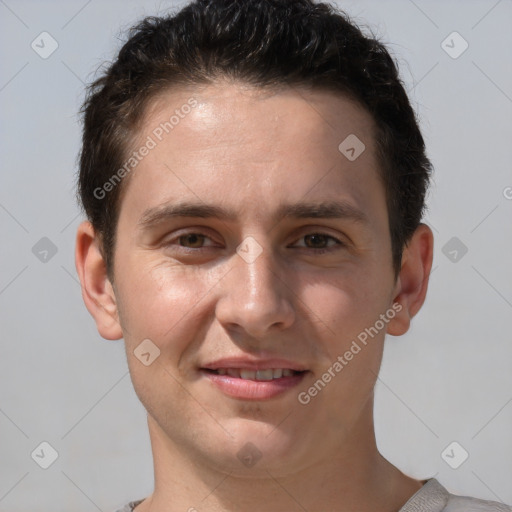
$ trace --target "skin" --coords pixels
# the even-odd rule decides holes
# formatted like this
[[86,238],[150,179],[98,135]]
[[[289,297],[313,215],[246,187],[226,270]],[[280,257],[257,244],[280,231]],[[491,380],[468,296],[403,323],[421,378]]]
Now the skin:
[[[149,105],[139,132],[140,143],[192,96],[199,104],[140,162],[130,178],[121,205],[114,262],[114,284],[108,279],[95,230],[85,221],[77,230],[76,263],[85,303],[103,337],[110,340],[124,338],[133,387],[146,409],[154,459],[155,491],[135,511],[139,512],[210,511],[397,511],[425,483],[407,477],[381,456],[376,447],[373,418],[374,387],[381,362],[385,334],[403,335],[424,302],[432,263],[433,233],[422,223],[404,251],[400,275],[395,281],[384,189],[378,175],[374,138],[375,126],[370,115],[351,100],[329,92],[283,89],[270,92],[220,80],[214,85],[164,92]],[[216,359],[246,354],[259,358],[276,357],[296,361],[309,370],[297,388],[267,400],[241,400],[226,396],[198,372],[201,366]],[[402,308],[306,406],[298,401],[298,393],[307,389],[351,346],[351,342],[396,303]],[[147,208],[186,200],[232,209],[234,219],[182,217],[169,219],[145,229],[138,224]],[[344,200],[367,215],[367,224],[343,218],[273,218],[282,203],[316,202]],[[350,161],[337,149],[341,141],[354,132],[367,148],[356,160]],[[133,353],[142,340],[149,338],[160,350],[160,356],[147,367]],[[248,237],[254,237],[263,252],[249,264],[235,250]],[[262,456],[252,467],[246,467],[236,456],[250,441]],[[200,233],[206,238],[179,238],[185,233]],[[319,232],[332,238],[306,237]],[[317,252],[321,247],[335,248],[323,254]]]

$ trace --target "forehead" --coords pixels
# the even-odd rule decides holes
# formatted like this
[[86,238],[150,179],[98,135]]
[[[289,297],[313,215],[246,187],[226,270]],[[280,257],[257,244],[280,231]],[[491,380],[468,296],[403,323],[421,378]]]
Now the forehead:
[[[247,147],[240,144],[249,143],[256,149],[271,150],[270,156],[283,149],[282,145],[307,140],[311,143],[304,147],[294,147],[296,153],[324,147],[335,149],[346,136],[357,133],[368,145],[373,145],[375,126],[372,118],[358,102],[342,94],[323,90],[298,87],[260,88],[244,84],[221,81],[207,86],[163,91],[150,102],[145,112],[142,135],[155,132],[158,138],[159,133],[172,145],[172,138],[164,135],[178,135],[184,138],[193,137],[203,149],[218,150],[232,142],[231,157],[247,153]],[[170,122],[172,129],[165,124]],[[193,101],[194,107],[188,108]]]
[[279,206],[305,198],[309,201],[344,199],[361,209],[384,206],[384,192],[380,182],[374,142],[375,125],[370,115],[355,101],[333,92],[295,88],[272,90],[238,84],[219,83],[201,87],[179,88],[161,93],[148,104],[134,147],[137,153],[144,145],[152,147],[138,163],[130,179],[121,210],[129,203],[129,213],[142,215],[147,208],[187,198],[211,204],[216,203],[239,212],[261,216]]

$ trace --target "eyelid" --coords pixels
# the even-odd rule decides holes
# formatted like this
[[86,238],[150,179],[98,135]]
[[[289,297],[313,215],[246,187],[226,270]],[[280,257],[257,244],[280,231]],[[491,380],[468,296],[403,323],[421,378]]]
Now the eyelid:
[[[215,247],[215,241],[213,237],[207,234],[209,230],[204,227],[198,227],[196,228],[184,228],[173,235],[173,237],[164,241],[163,245],[167,246],[174,245],[180,248],[178,249],[184,251],[196,252],[202,250],[206,250],[209,248]],[[338,237],[324,231],[324,228],[315,227],[311,227],[302,230],[302,232],[298,238],[294,238],[295,241],[286,247],[292,247],[296,245],[298,241],[303,240],[306,236],[315,235],[319,235],[335,241],[334,245],[321,248],[313,248],[305,246],[299,246],[298,248],[306,250],[310,252],[319,254],[337,250],[347,246],[345,242]],[[179,239],[182,237],[188,235],[198,235],[210,240],[213,243],[208,245],[197,248],[186,247],[179,244]]]
[[[214,238],[209,234],[207,229],[202,227],[203,228],[185,228],[173,234],[172,238],[164,240],[164,245],[169,245],[173,242],[178,242],[181,237],[189,235],[196,235],[201,236],[215,243],[206,247],[213,247],[216,242]],[[199,249],[187,248],[189,247],[178,246],[184,249],[198,250]]]
[[338,242],[347,244],[350,239],[345,233],[339,231],[328,226],[325,226],[313,224],[314,225],[306,225],[301,227],[294,231],[291,237],[294,240],[304,237],[308,235],[320,235],[332,238],[338,241]]
[[[322,248],[310,248],[305,246],[301,246],[301,248],[309,249],[309,250],[318,252],[321,251],[325,251],[334,250],[338,247],[344,247],[347,245],[344,241],[337,237],[331,234],[324,232],[320,230],[311,230],[306,233],[301,235],[297,240],[298,241],[303,239],[307,236],[312,235],[319,235],[328,239],[333,240],[336,242],[333,246]],[[294,242],[293,246],[298,242]]]

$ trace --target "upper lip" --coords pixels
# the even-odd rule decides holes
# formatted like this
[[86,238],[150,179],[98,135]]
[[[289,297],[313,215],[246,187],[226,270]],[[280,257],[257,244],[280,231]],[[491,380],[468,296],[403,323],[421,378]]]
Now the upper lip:
[[254,371],[268,369],[289,369],[297,371],[306,371],[305,367],[299,363],[284,359],[273,358],[271,359],[263,359],[243,357],[235,357],[233,358],[219,359],[201,366],[204,369],[216,370],[220,368],[232,368],[252,370]]

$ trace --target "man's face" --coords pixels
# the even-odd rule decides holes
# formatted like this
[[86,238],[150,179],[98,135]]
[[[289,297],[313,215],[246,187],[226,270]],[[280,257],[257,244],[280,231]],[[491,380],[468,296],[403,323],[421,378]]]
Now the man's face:
[[[200,462],[239,472],[258,471],[258,465],[244,464],[244,457],[262,458],[262,465],[278,474],[310,465],[360,437],[371,427],[372,392],[381,360],[385,327],[362,343],[360,334],[372,326],[391,308],[396,293],[384,189],[379,179],[372,118],[354,102],[330,93],[288,89],[275,93],[219,83],[202,89],[167,91],[148,108],[135,151],[151,137],[156,144],[134,169],[121,204],[114,264],[116,297],[133,385],[160,436]],[[148,338],[161,352],[148,367],[133,354],[139,345]],[[352,133],[366,146],[363,152],[353,160],[362,146],[337,148]],[[182,115],[169,133],[157,129],[177,111]],[[168,209],[195,204],[187,216],[171,215]],[[330,369],[331,378],[314,392],[307,391]],[[198,102],[193,108],[180,109],[192,97]],[[333,206],[344,205],[345,216]],[[334,365],[340,355],[346,364]],[[342,356],[352,348],[351,360]],[[227,217],[217,217],[219,210],[227,212]]]

